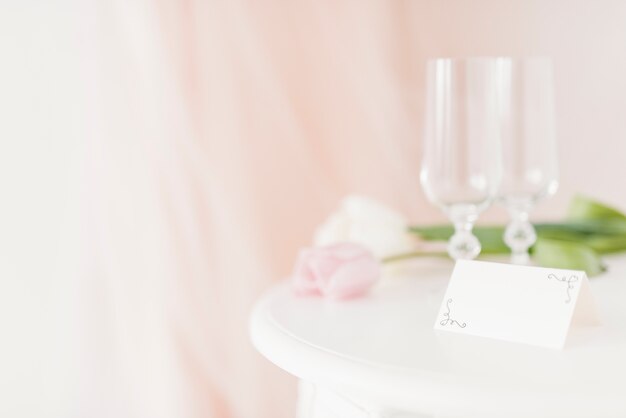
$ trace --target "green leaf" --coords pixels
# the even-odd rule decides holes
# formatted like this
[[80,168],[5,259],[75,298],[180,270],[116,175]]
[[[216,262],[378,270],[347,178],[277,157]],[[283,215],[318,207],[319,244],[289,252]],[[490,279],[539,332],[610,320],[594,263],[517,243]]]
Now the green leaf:
[[567,219],[572,220],[615,220],[626,221],[626,216],[620,211],[616,209],[580,195],[576,195],[571,201],[569,206]]
[[581,221],[580,223],[548,224],[544,224],[536,225],[537,233],[540,238],[561,240],[581,243],[588,246],[600,254],[616,252],[626,250],[626,235],[623,231],[626,224],[621,221],[604,221]]
[[607,235],[626,235],[626,222],[619,219],[588,219],[586,220],[578,220],[554,223],[539,223],[534,225],[539,233],[551,234],[550,233],[576,234],[582,237],[596,234]]
[[535,260],[540,266],[558,268],[577,270],[583,270],[591,277],[599,274],[606,269],[599,255],[591,248],[584,244],[574,242],[554,240],[539,238],[534,247],[533,255]]
[[621,252],[626,250],[626,236],[622,235],[616,236],[591,236],[585,240],[585,244],[597,252],[601,254]]

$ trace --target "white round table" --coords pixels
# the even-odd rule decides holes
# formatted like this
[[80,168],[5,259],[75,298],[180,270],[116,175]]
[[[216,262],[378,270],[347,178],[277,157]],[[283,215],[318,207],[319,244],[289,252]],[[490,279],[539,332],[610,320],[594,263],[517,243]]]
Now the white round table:
[[335,301],[314,297],[295,297],[286,282],[271,289],[258,301],[251,316],[250,331],[254,345],[267,359],[300,379],[299,418],[404,417],[436,416],[441,417],[626,417],[626,257],[609,259],[609,272],[589,280],[603,325],[595,327],[571,329],[564,349],[560,351],[478,337],[435,332],[433,326],[453,265],[449,260],[416,260],[394,268],[367,297],[346,301]]

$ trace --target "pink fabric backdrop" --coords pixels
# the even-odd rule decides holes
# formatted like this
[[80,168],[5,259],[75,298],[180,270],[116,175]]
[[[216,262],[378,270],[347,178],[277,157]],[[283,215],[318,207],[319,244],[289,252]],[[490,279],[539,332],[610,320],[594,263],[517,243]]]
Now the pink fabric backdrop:
[[[93,1],[80,3],[80,14],[49,15],[60,22],[58,31],[72,30],[77,46],[51,45],[80,55],[77,66],[67,66],[67,92],[79,85],[83,107],[67,121],[80,121],[78,167],[73,200],[80,201],[78,216],[69,221],[79,235],[77,253],[68,251],[66,266],[80,264],[76,282],[63,273],[45,280],[71,284],[71,291],[55,293],[60,303],[72,307],[66,341],[75,342],[64,360],[69,374],[55,386],[77,388],[60,394],[62,416],[99,417],[147,417],[276,418],[294,416],[295,381],[254,353],[247,336],[247,315],[259,292],[288,274],[298,247],[309,243],[314,228],[347,192],[365,194],[386,202],[417,222],[440,221],[444,218],[424,200],[418,181],[425,58],[444,55],[549,55],[555,59],[558,117],[563,182],[558,196],[537,210],[536,217],[559,215],[574,191],[586,192],[626,207],[626,195],[614,179],[624,178],[626,86],[626,2],[620,1],[369,1],[147,1]],[[50,116],[63,113],[64,92],[50,97]],[[27,127],[34,137],[51,135],[63,142],[65,129],[57,128],[42,132]],[[485,219],[503,219],[502,210],[492,209]],[[56,156],[49,169],[68,160]]]

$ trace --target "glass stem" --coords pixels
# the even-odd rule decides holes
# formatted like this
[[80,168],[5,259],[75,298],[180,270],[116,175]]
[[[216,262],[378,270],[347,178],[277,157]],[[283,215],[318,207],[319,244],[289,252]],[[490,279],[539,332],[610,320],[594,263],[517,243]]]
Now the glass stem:
[[514,264],[529,264],[530,260],[528,250],[536,242],[536,233],[534,228],[529,221],[529,217],[528,210],[516,208],[510,208],[511,221],[506,228],[504,236],[504,240],[511,250],[512,255],[510,260]]
[[473,222],[472,222],[468,220],[464,220],[462,221],[458,221],[454,222],[455,234],[471,234],[472,232],[473,226]]
[[480,243],[476,237],[472,234],[472,230],[475,218],[471,216],[458,216],[453,219],[453,223],[455,228],[455,233],[450,239],[447,247],[449,255],[454,259],[473,259],[477,257],[481,249]]

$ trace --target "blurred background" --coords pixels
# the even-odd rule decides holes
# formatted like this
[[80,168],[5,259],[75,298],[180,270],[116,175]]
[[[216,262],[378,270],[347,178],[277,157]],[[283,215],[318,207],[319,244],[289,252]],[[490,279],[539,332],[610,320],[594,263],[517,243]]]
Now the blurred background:
[[[367,195],[391,205],[415,222],[443,222],[443,216],[425,200],[419,185],[420,148],[426,58],[439,56],[544,55],[554,59],[561,170],[560,191],[532,214],[535,220],[561,217],[571,196],[577,191],[626,209],[626,140],[626,1],[540,0],[283,1],[3,0],[0,8],[0,415],[8,417],[293,417],[296,382],[255,353],[247,337],[247,316],[256,297],[269,285],[288,276],[298,247],[309,244],[314,230],[348,192]],[[504,220],[502,209],[493,208],[481,222]]]

